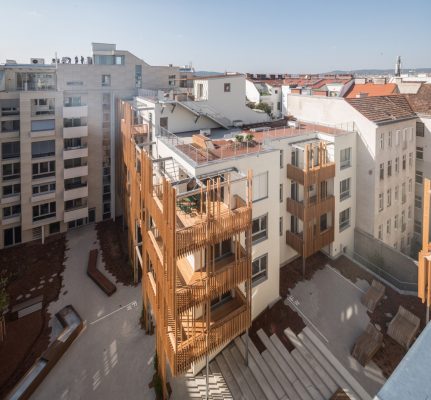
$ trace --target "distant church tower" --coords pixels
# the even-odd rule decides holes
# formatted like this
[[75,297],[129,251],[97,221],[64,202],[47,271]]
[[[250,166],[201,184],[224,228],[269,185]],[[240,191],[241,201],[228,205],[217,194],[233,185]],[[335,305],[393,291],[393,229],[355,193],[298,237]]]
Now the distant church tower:
[[395,75],[396,77],[400,77],[401,75],[401,57],[399,56],[398,55],[397,60],[395,67]]

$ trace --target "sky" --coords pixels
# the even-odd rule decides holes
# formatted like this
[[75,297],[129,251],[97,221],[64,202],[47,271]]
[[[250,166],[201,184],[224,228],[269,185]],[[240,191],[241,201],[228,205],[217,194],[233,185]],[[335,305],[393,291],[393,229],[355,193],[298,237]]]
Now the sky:
[[192,62],[196,70],[265,73],[312,73],[369,68],[393,68],[397,56],[401,55],[404,68],[431,67],[431,0],[300,0],[151,0],[2,0],[0,31],[0,64],[11,58],[26,63],[33,57],[44,58],[49,63],[57,51],[58,57],[91,56],[91,42],[117,43],[117,49],[129,51],[152,65],[184,65]]

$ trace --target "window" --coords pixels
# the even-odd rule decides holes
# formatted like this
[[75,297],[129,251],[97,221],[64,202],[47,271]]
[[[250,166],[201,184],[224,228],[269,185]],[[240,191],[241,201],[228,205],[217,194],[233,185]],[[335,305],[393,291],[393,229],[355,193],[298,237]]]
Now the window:
[[48,119],[46,120],[39,120],[31,121],[31,131],[34,132],[38,132],[55,130],[55,120],[53,119]]
[[382,151],[384,148],[384,133],[382,133],[384,132],[380,133],[379,146]]
[[325,214],[320,215],[320,232],[323,232],[328,229],[328,220],[326,212]]
[[396,157],[395,160],[395,172],[398,173],[399,171],[399,157]]
[[124,65],[125,57],[124,55],[95,55],[94,58],[94,62],[95,64],[106,65]]
[[75,159],[70,159],[64,160],[64,168],[66,169],[79,167],[87,165],[87,161],[81,158],[73,158]]
[[[19,131],[20,129],[20,121],[18,120],[13,120],[9,121],[2,121],[1,124],[1,132],[7,133],[5,132],[12,132]],[[4,110],[2,115],[5,116]]]
[[413,129],[414,128],[410,127],[408,129],[408,141],[412,141],[413,139]]
[[402,169],[405,170],[406,168],[406,157],[405,153],[402,157]]
[[20,194],[20,190],[21,186],[20,184],[13,184],[11,185],[3,186],[2,191],[2,196],[5,197],[11,197]]
[[33,116],[48,115],[54,115],[55,113],[55,99],[39,98],[41,99],[32,99],[31,102],[31,115]]
[[394,220],[394,229],[398,229],[398,215],[395,215]]
[[268,254],[265,254],[261,256],[252,261],[252,286],[255,286],[260,283],[267,279],[267,272]]
[[395,201],[399,201],[398,200],[399,186],[397,185],[396,187],[395,185],[394,196]]
[[[141,88],[142,86],[142,65],[135,65],[135,84],[136,88]],[[182,83],[181,81],[180,84]]]
[[231,92],[231,84],[229,83],[224,83],[224,92]]
[[398,146],[400,141],[400,130],[397,130],[396,132],[395,141],[395,145]]
[[415,195],[415,207],[421,209],[422,207],[422,200],[421,196]]
[[280,217],[279,220],[279,235],[282,236],[283,236],[283,217]]
[[406,201],[406,184],[404,183],[402,183],[402,191],[401,195],[402,197],[401,201],[402,199],[402,203],[403,205]]
[[342,201],[350,197],[350,178],[348,178],[341,181],[340,182],[340,201]]
[[340,232],[346,229],[350,226],[350,208],[343,210],[339,215],[339,232]]
[[390,234],[391,232],[391,219],[388,219],[387,222],[386,226],[386,230],[387,234]]
[[264,172],[253,177],[253,202],[263,199],[268,197],[268,172]]
[[423,160],[423,156],[424,148],[422,147],[416,147],[416,158],[422,160]]
[[68,211],[80,208],[87,206],[87,200],[83,198],[78,198],[76,199],[65,201],[64,207],[65,211]]
[[7,229],[4,230],[4,247],[9,246],[21,243],[21,226],[11,228]]
[[409,180],[409,193],[411,193],[413,188],[412,179],[411,177]]
[[416,136],[423,137],[424,137],[425,128],[424,123],[420,122],[416,122]]
[[45,140],[47,141],[43,141],[33,142],[31,143],[32,157],[33,158],[46,157],[55,155],[55,140]]
[[389,131],[388,134],[388,147],[392,147],[392,131]]
[[86,146],[85,142],[84,144],[82,138],[73,138],[69,139],[64,139],[64,150],[67,150],[85,148]]
[[391,205],[391,189],[388,189],[387,192],[387,207],[390,207]]
[[108,87],[106,86],[111,86],[111,75],[103,74],[102,77],[101,82],[102,86]]
[[252,243],[256,243],[261,241],[267,239],[267,214],[265,215],[257,218],[252,221]]
[[70,96],[64,98],[64,107],[75,107],[84,105],[81,101],[81,96]]
[[55,217],[56,213],[56,202],[49,202],[51,203],[46,203],[34,206],[33,207],[33,222],[48,218]]
[[54,182],[50,182],[52,183],[46,183],[32,186],[32,192],[33,196],[35,196],[48,193],[55,192],[56,188],[56,183]]
[[49,224],[49,234],[59,233],[60,231],[60,223],[58,222],[53,223]]
[[2,167],[2,176],[4,181],[10,180],[17,179],[20,177],[20,163],[13,163],[11,164],[4,164]]
[[283,168],[284,161],[283,163],[284,154],[283,150],[280,150],[280,168]]
[[169,75],[168,80],[168,86],[171,87],[175,86],[176,75]]
[[409,167],[412,168],[413,164],[413,154],[411,151],[409,154]]
[[55,176],[55,161],[48,161],[44,162],[36,163],[32,164],[32,176],[34,179],[47,177],[50,176]]
[[421,184],[423,183],[423,173],[424,172],[416,170],[418,171],[416,171],[415,179],[416,183]]
[[422,230],[422,222],[420,221],[415,220],[414,223],[414,232],[418,234],[421,234]]
[[392,174],[392,162],[391,160],[387,162],[387,174],[389,178]]
[[378,203],[379,207],[379,211],[383,211],[384,205],[384,197],[383,193],[380,193],[379,195],[379,199]]
[[14,142],[6,142],[2,143],[2,158],[3,160],[15,158],[19,158],[20,156],[20,144],[19,140]]
[[281,204],[283,201],[283,184],[280,184],[279,191],[279,200]]
[[410,205],[408,208],[408,219],[411,219],[412,217],[412,209]]
[[79,118],[64,118],[64,126],[65,128],[83,126],[87,126],[87,119],[86,117],[83,117]]
[[378,238],[379,240],[383,240],[383,226],[382,224],[378,226]]
[[405,217],[405,211],[403,210],[401,214],[401,232],[404,232],[406,228]]
[[351,148],[347,148],[340,151],[340,169],[343,169],[351,166]]
[[19,216],[21,213],[21,205],[19,204],[15,205],[9,206],[3,208],[3,219],[11,218],[17,216]]
[[384,178],[384,163],[381,163],[380,166],[380,172],[379,177],[380,175],[380,180],[383,180]]

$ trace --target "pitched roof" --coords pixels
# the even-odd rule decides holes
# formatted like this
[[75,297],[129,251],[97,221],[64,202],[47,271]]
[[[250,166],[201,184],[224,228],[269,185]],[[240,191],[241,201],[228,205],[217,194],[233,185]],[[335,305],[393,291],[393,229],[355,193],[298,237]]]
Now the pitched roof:
[[368,119],[371,121],[378,123],[388,122],[400,119],[411,118],[416,117],[415,113],[404,95],[391,95],[389,96],[377,96],[358,98],[351,98],[345,99],[348,103]]
[[411,94],[405,95],[413,111],[420,114],[424,114],[431,115],[431,84],[422,84],[420,88],[416,94]]
[[356,95],[365,94],[368,96],[385,96],[390,95],[396,93],[397,87],[396,83],[379,84],[369,83],[363,84],[354,84],[350,90],[345,97],[348,98],[355,98],[358,96]]

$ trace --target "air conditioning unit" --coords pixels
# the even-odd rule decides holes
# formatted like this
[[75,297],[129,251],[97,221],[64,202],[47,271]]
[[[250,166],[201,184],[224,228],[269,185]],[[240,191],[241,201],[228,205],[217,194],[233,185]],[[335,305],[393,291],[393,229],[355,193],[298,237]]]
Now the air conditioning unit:
[[31,64],[45,64],[45,60],[42,58],[31,58],[30,61]]
[[15,65],[17,64],[16,60],[8,60],[7,58],[6,63],[6,64],[11,65]]

